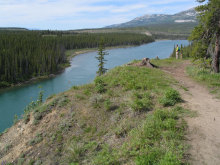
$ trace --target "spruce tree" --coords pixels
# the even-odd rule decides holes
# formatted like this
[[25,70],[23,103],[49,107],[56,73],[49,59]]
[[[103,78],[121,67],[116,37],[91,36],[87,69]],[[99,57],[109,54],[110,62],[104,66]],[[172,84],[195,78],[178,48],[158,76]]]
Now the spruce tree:
[[174,45],[173,51],[171,55],[169,56],[175,58],[176,58],[176,45]]
[[[199,58],[211,56],[212,60],[212,69],[217,73],[219,72],[219,68],[220,48],[220,5],[219,0],[208,0],[208,2],[207,3],[196,8],[197,11],[199,15],[198,17],[199,19],[199,23],[197,27],[195,27],[191,35],[190,39],[194,41],[194,48],[193,53],[195,57],[199,57]],[[196,0],[201,3],[206,1],[204,0]]]
[[101,39],[100,43],[99,44],[98,52],[98,56],[96,57],[98,60],[99,61],[97,75],[99,76],[103,75],[107,70],[108,69],[104,68],[104,65],[106,61],[104,58],[105,55],[108,55],[108,53],[109,52],[105,51],[104,39]]

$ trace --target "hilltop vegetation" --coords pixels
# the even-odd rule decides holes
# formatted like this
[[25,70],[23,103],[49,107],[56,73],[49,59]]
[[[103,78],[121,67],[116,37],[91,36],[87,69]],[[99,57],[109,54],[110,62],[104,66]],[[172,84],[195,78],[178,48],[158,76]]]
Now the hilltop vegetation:
[[[212,65],[211,64],[212,69],[215,73],[219,73],[220,71],[220,67],[219,69],[220,63],[220,16],[219,18],[220,12],[220,5],[219,0],[209,0],[208,2],[201,5],[196,8],[199,14],[198,18],[199,20],[199,24],[194,29],[189,39],[193,41],[192,50],[191,56],[195,59],[211,59]],[[206,1],[204,0],[198,0],[201,3]]]
[[151,37],[144,35],[140,34],[122,33],[111,33],[93,34],[85,33],[79,34],[75,33],[42,31],[29,31],[25,32],[19,31],[0,31],[0,87],[10,86],[10,84],[14,84],[28,80],[33,77],[46,76],[56,73],[64,68],[68,64],[68,60],[65,54],[66,50],[74,49],[89,48],[96,48],[101,38],[105,39],[106,46],[133,45],[138,45],[154,41]]
[[[82,86],[74,86],[70,90],[60,94],[49,97],[45,103],[35,104],[32,103],[26,111],[24,118],[16,123],[15,125],[0,136],[0,161],[4,160],[8,163],[14,161],[11,164],[67,164],[75,165],[80,164],[173,164],[177,165],[186,163],[184,158],[185,150],[183,143],[186,125],[183,118],[187,111],[177,104],[182,101],[179,93],[171,86],[178,86],[178,83],[165,73],[158,69],[149,69],[144,67],[130,66],[121,66],[109,71],[108,73],[95,79],[94,83]],[[157,60],[157,64],[161,63]]]

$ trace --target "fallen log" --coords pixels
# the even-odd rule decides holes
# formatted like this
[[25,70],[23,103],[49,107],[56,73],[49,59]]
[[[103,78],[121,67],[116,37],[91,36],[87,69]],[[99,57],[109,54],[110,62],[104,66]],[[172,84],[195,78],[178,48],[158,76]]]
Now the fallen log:
[[144,58],[141,63],[140,66],[145,66],[151,68],[159,68],[157,66],[151,63],[149,58]]

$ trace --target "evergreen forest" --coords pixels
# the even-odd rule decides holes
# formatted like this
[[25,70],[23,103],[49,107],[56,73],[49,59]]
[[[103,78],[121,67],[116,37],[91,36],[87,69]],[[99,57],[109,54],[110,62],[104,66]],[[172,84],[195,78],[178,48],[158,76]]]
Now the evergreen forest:
[[90,48],[94,48],[98,47],[101,38],[104,38],[105,46],[109,47],[114,46],[135,45],[139,45],[145,43],[151,42],[154,40],[150,37],[142,34],[122,33],[72,33],[56,31],[6,31],[2,30],[0,33],[0,87],[4,87],[8,86],[28,80],[35,77],[43,76],[47,76],[61,71],[68,62],[68,60],[65,54],[65,50],[75,49]]

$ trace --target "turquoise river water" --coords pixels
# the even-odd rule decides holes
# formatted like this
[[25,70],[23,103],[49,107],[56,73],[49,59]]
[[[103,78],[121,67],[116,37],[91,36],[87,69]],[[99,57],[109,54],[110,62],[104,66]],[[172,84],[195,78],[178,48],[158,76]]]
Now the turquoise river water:
[[[10,127],[13,123],[14,115],[16,114],[22,116],[25,106],[29,104],[32,100],[36,100],[39,92],[40,91],[39,86],[41,86],[44,91],[44,98],[45,98],[53,94],[59,93],[69,89],[74,85],[79,85],[86,84],[92,82],[96,75],[97,67],[98,63],[96,57],[98,52],[93,52],[89,53],[83,54],[77,56],[72,59],[71,63],[71,67],[65,69],[65,71],[53,78],[30,84],[12,88],[0,91],[0,132],[4,131],[6,128]],[[151,43],[135,47],[123,48],[114,49],[108,50],[109,55],[105,57],[107,61],[105,67],[109,69],[113,68],[120,65],[125,64],[135,59],[143,59],[144,57],[153,58],[157,56],[162,59],[169,57],[173,50],[174,44],[179,44],[188,45],[188,41],[184,40],[166,40],[162,41],[158,41]]]

